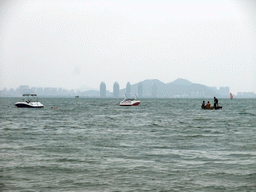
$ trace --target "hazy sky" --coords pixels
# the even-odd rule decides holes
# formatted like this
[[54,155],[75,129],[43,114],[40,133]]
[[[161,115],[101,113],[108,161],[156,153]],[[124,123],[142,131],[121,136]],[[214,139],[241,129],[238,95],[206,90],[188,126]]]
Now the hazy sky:
[[0,50],[0,89],[7,88],[16,88],[20,85],[28,85],[32,87],[60,87],[68,89],[76,89],[83,85],[98,89],[102,80],[107,84],[107,90],[112,91],[114,82],[118,82],[121,88],[125,88],[128,81],[132,84],[148,79],[158,79],[164,83],[168,83],[180,78],[209,86],[229,86],[232,93],[249,91],[256,93],[256,1],[252,0],[136,0],[57,0],[53,1],[47,0],[0,1],[0,41],[1,45]]

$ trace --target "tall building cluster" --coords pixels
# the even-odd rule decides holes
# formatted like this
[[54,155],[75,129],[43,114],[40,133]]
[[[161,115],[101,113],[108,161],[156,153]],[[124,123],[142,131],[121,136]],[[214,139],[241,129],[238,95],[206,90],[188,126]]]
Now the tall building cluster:
[[[114,98],[118,98],[120,95],[120,87],[118,83],[119,82],[115,82],[113,86],[113,96]],[[100,87],[100,97],[105,98],[107,95],[106,84],[103,82],[101,82]],[[131,85],[129,81],[126,85],[125,93],[126,97],[131,97]],[[142,97],[143,92],[142,89],[142,84],[140,83],[138,87],[138,91],[139,97]]]

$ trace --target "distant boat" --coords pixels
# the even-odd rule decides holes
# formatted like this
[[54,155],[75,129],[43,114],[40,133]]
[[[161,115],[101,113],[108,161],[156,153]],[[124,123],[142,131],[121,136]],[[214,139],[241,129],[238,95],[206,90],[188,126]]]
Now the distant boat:
[[38,101],[37,95],[35,94],[23,94],[23,98],[24,97],[22,101],[18,102],[15,103],[15,106],[21,108],[40,108],[44,107],[44,105]]
[[230,99],[233,99],[233,96],[231,92],[230,95]]
[[79,98],[79,96],[75,96],[75,98]]
[[135,98],[127,98],[125,94],[125,99],[124,100],[120,102],[120,106],[136,106],[140,104],[140,101],[138,100],[136,95],[135,94]]

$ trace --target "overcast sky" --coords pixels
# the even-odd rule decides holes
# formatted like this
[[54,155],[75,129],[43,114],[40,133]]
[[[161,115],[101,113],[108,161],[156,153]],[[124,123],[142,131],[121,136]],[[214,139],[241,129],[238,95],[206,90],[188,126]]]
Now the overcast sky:
[[107,90],[112,91],[114,82],[118,82],[121,88],[125,88],[128,81],[132,84],[148,79],[158,79],[166,84],[182,77],[192,82],[216,87],[229,86],[232,93],[243,92],[256,92],[256,1],[252,0],[146,0],[57,0],[53,1],[47,0],[0,1],[0,34],[1,51],[0,70],[0,89],[7,88],[16,88],[21,85],[28,85],[32,87],[60,87],[68,89],[77,89],[83,85],[98,89],[102,80],[107,84]]

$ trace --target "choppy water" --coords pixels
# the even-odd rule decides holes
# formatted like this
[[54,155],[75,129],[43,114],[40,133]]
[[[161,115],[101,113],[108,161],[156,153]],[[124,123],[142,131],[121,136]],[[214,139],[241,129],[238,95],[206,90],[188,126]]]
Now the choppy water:
[[133,107],[123,107],[119,106],[120,99],[104,99],[68,98],[62,99],[52,98],[39,100],[46,106],[42,109],[35,109],[15,108],[14,104],[19,98],[0,98],[1,165],[0,190],[5,191],[256,191],[256,99],[219,99],[219,103],[223,106],[223,110],[200,110],[202,99],[141,99],[141,105]]

